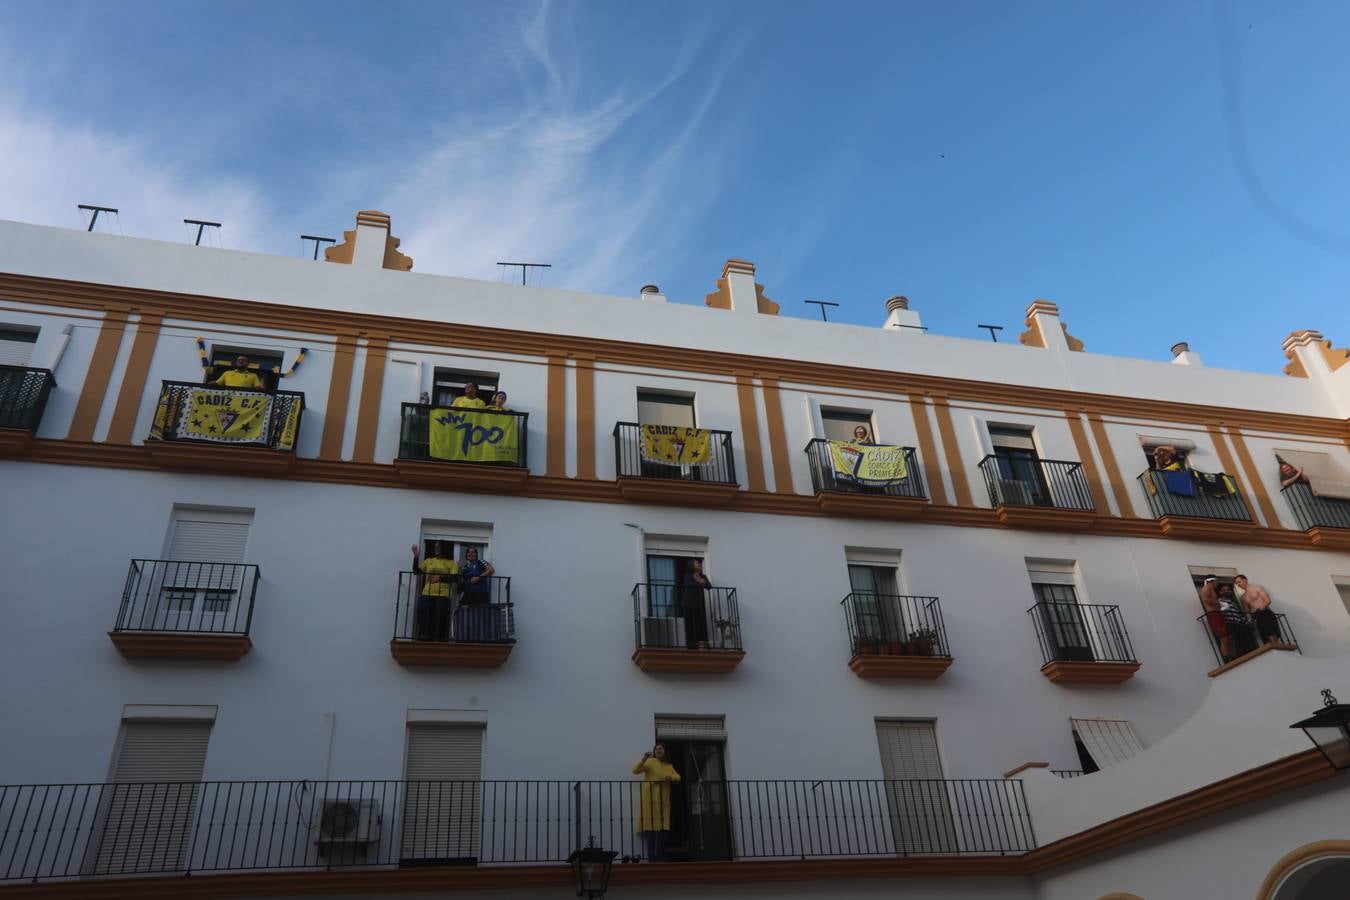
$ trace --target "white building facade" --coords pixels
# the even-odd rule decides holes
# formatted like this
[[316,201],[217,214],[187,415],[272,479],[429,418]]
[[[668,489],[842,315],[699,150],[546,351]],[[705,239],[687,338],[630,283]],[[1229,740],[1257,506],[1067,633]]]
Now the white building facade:
[[[629,299],[413,274],[383,213],[366,212],[322,263],[0,222],[0,466],[6,538],[0,589],[7,611],[0,769],[0,896],[335,896],[467,890],[505,897],[566,896],[565,858],[589,838],[618,854],[610,896],[809,896],[997,898],[1343,896],[1350,846],[1346,783],[1291,723],[1317,707],[1320,689],[1350,694],[1350,354],[1311,330],[1288,336],[1284,376],[1212,369],[1181,344],[1170,364],[1089,354],[1046,300],[1031,303],[1019,343],[962,340],[927,333],[904,298],[891,298],[881,328],[780,318],[748,262],[729,260],[702,307],[672,304],[653,286]],[[1205,616],[1195,585],[1242,574],[1269,590],[1277,618]],[[903,476],[863,487],[834,466],[827,441],[899,448]],[[464,580],[412,570],[437,544],[461,565],[472,548],[495,569],[476,595]],[[661,741],[683,780],[644,791],[631,767]],[[509,415],[453,406],[468,382],[508,392]],[[673,462],[642,452],[652,424],[689,444]],[[652,805],[664,836],[663,862],[636,864]],[[262,387],[210,385],[242,354]],[[1177,468],[1156,467],[1157,446],[1173,449]],[[697,559],[711,586],[686,581]],[[1282,459],[1305,473],[1286,486]]]

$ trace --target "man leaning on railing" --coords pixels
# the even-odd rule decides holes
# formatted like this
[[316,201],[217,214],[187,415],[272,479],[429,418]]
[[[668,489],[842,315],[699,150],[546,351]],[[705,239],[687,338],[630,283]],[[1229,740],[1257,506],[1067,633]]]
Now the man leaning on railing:
[[1268,592],[1262,585],[1252,585],[1244,574],[1240,574],[1235,577],[1236,587],[1244,593],[1240,597],[1243,606],[1254,621],[1262,644],[1281,641],[1278,618],[1271,608],[1271,598]]
[[240,355],[235,358],[234,368],[228,369],[211,383],[228,388],[262,390],[265,386],[259,375],[250,369],[250,362],[247,356]]

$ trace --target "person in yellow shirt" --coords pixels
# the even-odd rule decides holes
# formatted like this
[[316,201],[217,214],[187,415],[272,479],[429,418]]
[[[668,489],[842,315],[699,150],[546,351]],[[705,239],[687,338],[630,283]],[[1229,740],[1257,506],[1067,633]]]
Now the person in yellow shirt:
[[262,390],[264,385],[258,374],[249,369],[249,360],[246,356],[240,355],[235,359],[234,367],[220,375],[213,383],[219,385],[230,388]]
[[488,405],[482,398],[478,396],[478,386],[474,382],[470,382],[465,385],[463,394],[452,401],[452,407],[461,408],[473,408],[480,409],[484,408]]
[[459,570],[453,559],[447,558],[442,543],[437,541],[432,544],[430,556],[419,563],[419,554],[417,545],[412,545],[413,569],[422,573],[422,588],[417,599],[414,623],[415,640],[449,642],[454,583]]
[[680,781],[681,777],[667,758],[667,751],[663,744],[657,743],[652,751],[644,753],[640,761],[632,769],[633,774],[642,774],[644,778],[641,791],[641,805],[637,829],[643,840],[644,852],[648,861],[653,862],[664,860],[665,846],[671,824],[671,784]]

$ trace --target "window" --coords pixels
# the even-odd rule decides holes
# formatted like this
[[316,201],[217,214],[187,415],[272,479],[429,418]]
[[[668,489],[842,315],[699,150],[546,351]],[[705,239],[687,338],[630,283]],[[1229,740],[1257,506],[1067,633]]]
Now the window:
[[246,579],[244,563],[253,511],[176,506],[171,515],[159,585],[159,610],[155,628],[172,631],[222,631],[238,624],[232,614]]
[[498,390],[500,378],[498,373],[440,368],[434,370],[432,400],[434,406],[449,407],[457,397],[463,395],[465,385],[472,382],[477,385],[478,395],[486,404],[490,401],[493,394]]
[[250,370],[258,374],[262,380],[265,388],[272,390],[276,390],[279,373],[283,370],[284,355],[281,351],[240,346],[213,344],[209,354],[209,365],[204,374],[204,383],[212,383],[227,371],[233,368],[237,357],[244,356],[248,358]]
[[1035,601],[1034,611],[1048,660],[1094,661],[1101,655],[1094,646],[1095,629],[1090,628],[1079,599],[1076,583],[1076,564],[1068,561],[1028,559],[1026,563]]
[[40,329],[25,326],[0,324],[0,365],[25,367],[29,365],[33,351]]
[[484,725],[479,722],[438,722],[408,722],[405,778],[408,783],[402,827],[401,859],[423,865],[473,862],[478,858],[482,813],[480,786]]
[[637,394],[638,418],[640,424],[696,427],[694,400],[693,395],[683,395],[639,390]]
[[1071,729],[1085,773],[1119,763],[1141,752],[1143,748],[1129,721],[1095,718],[1071,718]]
[[645,554],[646,605],[642,625],[644,646],[697,648],[708,644],[710,631],[706,603],[699,602],[699,596],[705,592],[686,592],[683,586],[692,561],[705,561],[707,539],[671,536],[647,535],[644,542]]
[[466,560],[466,551],[471,547],[477,550],[480,559],[490,560],[489,549],[492,536],[492,526],[488,524],[444,522],[433,522],[423,521],[421,533],[421,559],[429,558],[434,543],[440,542],[449,558],[453,559],[457,565],[462,565]]
[[208,720],[123,720],[110,786],[104,790],[97,829],[98,849],[92,858],[94,874],[116,874],[124,872],[169,871],[183,869],[196,809],[212,721]]
[[[878,439],[870,411],[821,408],[823,436],[830,440],[876,443]],[[857,433],[857,428],[863,428],[864,434]]]
[[1038,506],[1053,505],[1051,496],[1033,439],[1033,429],[1029,427],[992,425],[988,427],[997,473],[997,495],[1004,504]]
[[1194,442],[1183,438],[1172,438],[1146,435],[1140,437],[1141,449],[1145,458],[1145,463],[1148,468],[1158,468],[1158,461],[1155,456],[1155,451],[1160,447],[1165,447],[1171,450],[1173,460],[1185,468],[1189,467],[1188,461],[1190,456],[1196,449]]
[[906,853],[927,853],[950,852],[958,849],[957,837],[939,753],[934,721],[926,721],[877,719],[876,728],[887,800],[897,852]]

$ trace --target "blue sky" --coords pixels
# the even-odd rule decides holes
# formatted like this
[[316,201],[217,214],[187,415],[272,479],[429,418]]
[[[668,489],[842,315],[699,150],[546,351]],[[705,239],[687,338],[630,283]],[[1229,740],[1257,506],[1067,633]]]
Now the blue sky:
[[838,301],[831,319],[879,325],[886,296],[903,292],[935,332],[981,338],[977,322],[1002,324],[1013,341],[1027,302],[1048,297],[1090,351],[1167,359],[1172,342],[1187,339],[1210,365],[1278,371],[1281,339],[1294,328],[1318,328],[1340,345],[1350,343],[1350,68],[1350,5],[1343,3],[824,2],[274,3],[0,3],[0,217],[79,228],[78,201],[118,206],[124,234],[186,240],[184,216],[223,220],[223,246],[298,256],[300,232],[337,235],[363,207],[387,211],[419,271],[498,279],[497,259],[552,262],[542,284],[631,295],[652,281],[678,302],[701,303],[727,257],[749,258],[784,314],[817,317],[805,298]]

